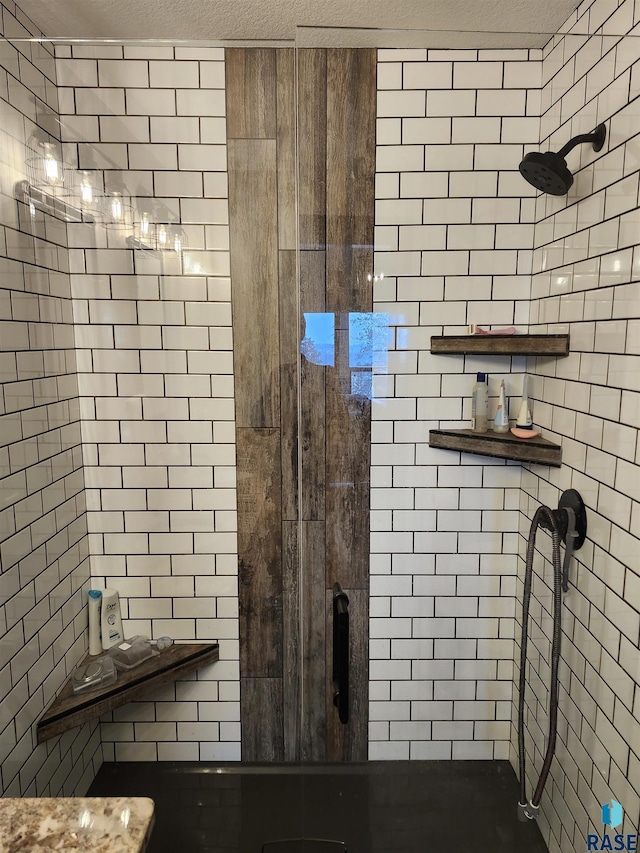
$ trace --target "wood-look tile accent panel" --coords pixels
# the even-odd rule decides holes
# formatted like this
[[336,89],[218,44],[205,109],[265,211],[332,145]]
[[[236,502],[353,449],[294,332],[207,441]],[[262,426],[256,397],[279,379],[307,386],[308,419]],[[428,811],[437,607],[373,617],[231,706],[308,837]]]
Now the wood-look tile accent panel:
[[[239,507],[241,713],[243,760],[365,760],[367,756],[367,719],[370,401],[351,394],[351,369],[348,356],[348,311],[371,312],[372,297],[375,125],[375,50],[299,50],[297,77],[292,50],[235,49],[227,51],[227,103],[232,291],[233,297]],[[327,603],[335,579],[348,589],[353,603],[351,722],[342,727],[332,704],[331,651],[328,647],[332,615]],[[317,365],[299,356],[303,312],[330,312],[336,317],[336,356],[334,366]],[[295,206],[296,108],[297,126],[298,210]]]
[[237,427],[280,427],[279,380],[279,340],[276,150],[275,140],[236,140],[228,142],[229,200],[231,271],[233,294],[234,369],[239,380],[235,386]]
[[227,139],[276,139],[276,48],[262,48],[244,49],[240,48],[225,50],[227,119]]
[[278,429],[237,429],[237,492],[239,523],[238,528],[240,633],[240,661],[242,677],[282,677],[282,578],[280,433]]

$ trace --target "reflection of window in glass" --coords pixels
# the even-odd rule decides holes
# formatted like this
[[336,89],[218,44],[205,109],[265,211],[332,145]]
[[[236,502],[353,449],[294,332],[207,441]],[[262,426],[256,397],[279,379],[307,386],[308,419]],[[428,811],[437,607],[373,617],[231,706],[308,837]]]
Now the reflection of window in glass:
[[388,362],[387,354],[389,318],[387,314],[371,312],[351,312],[349,316],[349,367],[365,367],[386,369]]
[[373,375],[371,371],[367,370],[354,370],[351,374],[351,395],[365,397],[372,400],[373,394]]
[[309,362],[323,366],[335,366],[335,317],[333,313],[318,313],[304,312],[305,326],[305,336],[301,343],[301,352]]
[[[370,312],[349,312],[348,317],[348,345],[340,350],[340,362],[339,366],[340,382],[344,393],[353,397],[373,399],[373,376],[377,373],[386,373],[388,368],[388,355],[390,318],[386,313]],[[309,362],[322,366],[336,366],[335,314],[329,313],[310,313],[304,313],[305,327],[305,336],[301,343],[301,352]]]

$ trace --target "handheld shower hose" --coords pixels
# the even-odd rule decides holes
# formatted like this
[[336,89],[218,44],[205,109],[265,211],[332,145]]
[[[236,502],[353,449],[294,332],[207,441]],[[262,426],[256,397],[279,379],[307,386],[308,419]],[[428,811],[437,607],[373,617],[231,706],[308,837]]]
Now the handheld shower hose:
[[[559,694],[558,671],[561,649],[561,624],[562,592],[567,590],[567,573],[571,554],[582,546],[586,533],[586,511],[580,495],[574,490],[567,490],[561,497],[558,510],[554,511],[546,506],[540,506],[533,517],[527,543],[523,598],[523,613],[520,658],[518,720],[518,736],[520,795],[518,806],[518,819],[524,821],[538,819],[540,803],[555,751],[557,732],[558,698]],[[549,698],[549,729],[543,765],[532,798],[528,800],[526,792],[524,725],[528,623],[533,576],[533,561],[537,528],[542,527],[551,531],[553,574],[553,628],[551,650],[551,680]],[[562,539],[566,544],[564,567],[560,561],[560,543]]]

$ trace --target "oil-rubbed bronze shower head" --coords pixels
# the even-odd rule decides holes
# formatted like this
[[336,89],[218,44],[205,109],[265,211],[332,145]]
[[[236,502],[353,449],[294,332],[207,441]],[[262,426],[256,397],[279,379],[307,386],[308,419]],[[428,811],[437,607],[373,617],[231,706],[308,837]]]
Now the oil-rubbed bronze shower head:
[[527,154],[519,165],[519,169],[524,178],[534,187],[543,192],[558,196],[567,194],[573,182],[573,176],[566,163],[565,157],[577,144],[591,142],[594,151],[601,151],[606,138],[606,127],[601,123],[592,133],[579,135],[570,140],[559,152],[531,152]]

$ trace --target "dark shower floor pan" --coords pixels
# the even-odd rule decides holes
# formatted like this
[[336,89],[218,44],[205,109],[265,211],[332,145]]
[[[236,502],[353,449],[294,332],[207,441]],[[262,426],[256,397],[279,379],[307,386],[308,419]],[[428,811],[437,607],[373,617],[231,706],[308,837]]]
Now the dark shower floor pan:
[[[508,761],[404,761],[341,765],[254,765],[193,763],[104,763],[92,785],[88,796],[146,796],[156,803],[156,821],[147,853],[261,853],[262,845],[279,839],[320,838],[345,842],[349,853],[544,853],[548,851],[536,824],[517,822],[518,783]],[[266,847],[267,853],[340,853],[338,845],[291,843]]]

